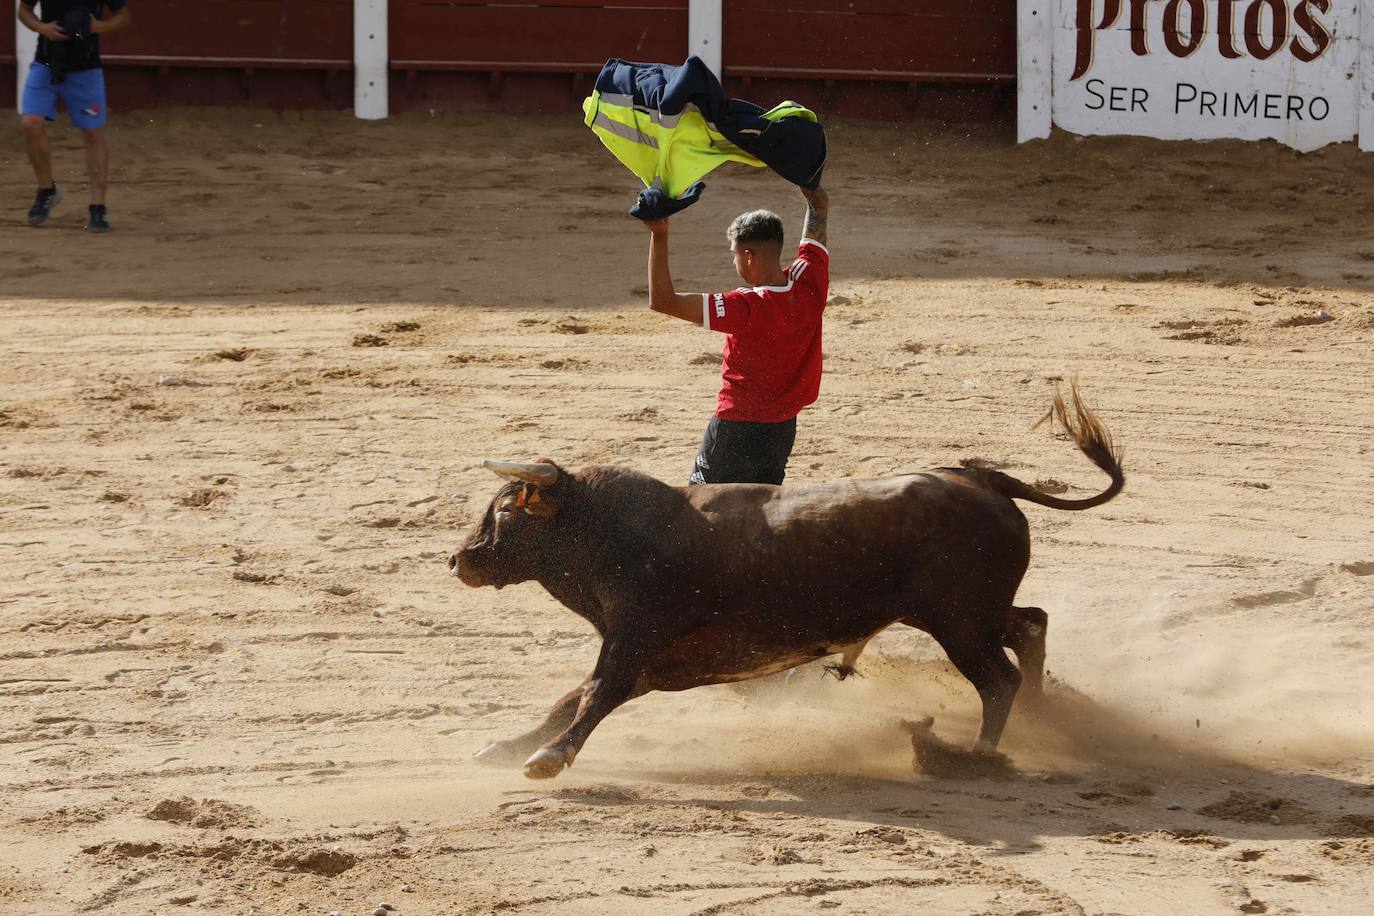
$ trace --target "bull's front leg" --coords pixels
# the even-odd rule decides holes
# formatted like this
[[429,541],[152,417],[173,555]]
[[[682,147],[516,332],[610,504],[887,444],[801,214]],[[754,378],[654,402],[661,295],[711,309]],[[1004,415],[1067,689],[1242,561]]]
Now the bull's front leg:
[[643,692],[635,690],[642,671],[642,658],[647,657],[643,646],[608,640],[603,645],[594,673],[582,687],[582,696],[571,724],[558,736],[538,750],[525,762],[524,770],[526,777],[539,779],[552,778],[571,765],[592,731],[615,708]]
[[521,735],[493,743],[475,755],[474,759],[484,764],[500,766],[518,764],[544,743],[567,728],[574,719],[588,681],[584,681],[556,702],[542,723],[530,731]]

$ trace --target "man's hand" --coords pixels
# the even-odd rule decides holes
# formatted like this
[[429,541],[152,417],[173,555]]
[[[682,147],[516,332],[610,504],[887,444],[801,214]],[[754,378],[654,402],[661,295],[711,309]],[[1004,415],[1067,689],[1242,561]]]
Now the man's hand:
[[70,37],[60,26],[57,22],[42,22],[33,11],[37,0],[21,0],[17,10],[17,20],[27,28],[52,42],[58,42],[67,41]]
[[807,208],[804,225],[801,238],[814,240],[822,245],[827,245],[828,193],[822,188],[818,187],[814,190],[800,188],[801,193],[807,203]]
[[665,218],[657,220],[649,220],[643,221],[651,234],[657,237],[666,237],[668,233],[669,219]]

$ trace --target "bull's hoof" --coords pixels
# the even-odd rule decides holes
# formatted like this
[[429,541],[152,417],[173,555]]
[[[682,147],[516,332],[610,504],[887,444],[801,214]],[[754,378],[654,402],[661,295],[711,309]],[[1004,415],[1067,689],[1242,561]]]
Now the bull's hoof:
[[858,677],[862,677],[854,667],[841,663],[836,664],[827,664],[822,667],[823,674],[832,676],[839,681],[843,681],[852,676]]
[[933,735],[933,717],[928,717],[918,722],[903,721],[903,725],[910,732],[913,750],[913,769],[919,773],[939,778],[956,779],[986,778],[1003,780],[1015,778],[1016,771],[1010,759],[997,751],[984,749],[965,750],[950,744]]
[[506,742],[495,742],[472,756],[475,761],[484,765],[491,766],[505,767],[517,765],[524,755]]
[[536,779],[549,779],[555,777],[564,769],[567,764],[566,756],[563,752],[549,748],[541,748],[526,760],[524,766],[524,774],[527,778]]

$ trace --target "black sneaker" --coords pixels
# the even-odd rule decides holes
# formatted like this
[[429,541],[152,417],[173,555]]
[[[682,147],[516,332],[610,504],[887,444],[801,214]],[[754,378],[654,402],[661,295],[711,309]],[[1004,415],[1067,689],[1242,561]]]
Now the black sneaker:
[[89,214],[89,219],[86,227],[87,231],[98,233],[108,232],[110,228],[107,218],[106,206],[103,204],[93,204],[88,206]]
[[63,192],[59,184],[55,183],[51,188],[40,188],[37,192],[35,202],[28,212],[27,217],[29,224],[36,227],[44,225],[55,206],[63,199]]

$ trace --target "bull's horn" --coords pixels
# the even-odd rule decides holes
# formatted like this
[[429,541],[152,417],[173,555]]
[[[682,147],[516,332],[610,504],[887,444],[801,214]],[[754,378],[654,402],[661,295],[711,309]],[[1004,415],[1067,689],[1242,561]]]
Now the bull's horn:
[[558,480],[559,469],[551,463],[523,463],[493,460],[484,460],[483,466],[503,478],[522,481],[539,486],[550,486]]

